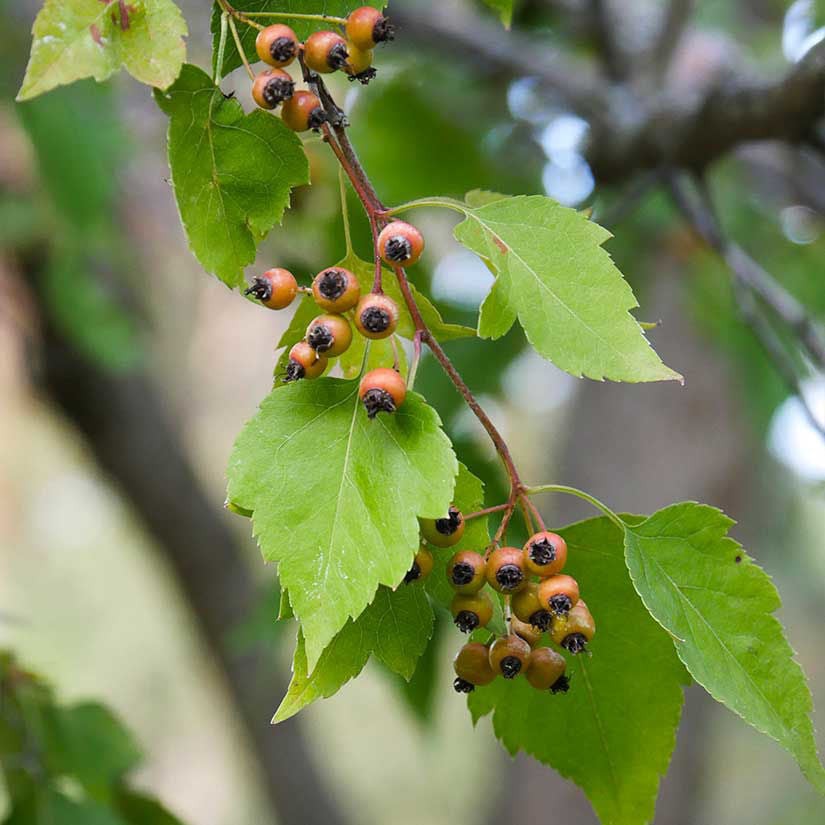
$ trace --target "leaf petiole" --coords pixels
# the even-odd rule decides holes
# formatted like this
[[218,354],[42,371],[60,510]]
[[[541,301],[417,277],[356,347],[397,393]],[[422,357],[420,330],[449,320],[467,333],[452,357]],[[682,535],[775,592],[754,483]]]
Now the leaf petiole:
[[296,13],[284,12],[244,11],[238,11],[237,14],[246,17],[261,17],[291,19],[323,22],[343,25],[347,22],[346,18],[321,14]]
[[573,487],[564,485],[548,484],[525,488],[525,492],[528,496],[543,493],[559,493],[571,495],[586,501],[602,512],[624,533],[626,525],[616,513],[595,497],[583,491]]

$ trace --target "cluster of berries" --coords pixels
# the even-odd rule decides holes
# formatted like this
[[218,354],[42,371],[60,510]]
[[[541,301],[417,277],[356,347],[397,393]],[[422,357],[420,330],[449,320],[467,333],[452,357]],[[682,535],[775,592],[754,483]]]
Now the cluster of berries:
[[327,118],[321,102],[314,93],[304,90],[296,91],[293,79],[284,69],[302,53],[304,65],[312,71],[323,74],[341,70],[352,80],[368,83],[376,73],[372,67],[373,49],[378,43],[394,39],[394,30],[389,21],[377,9],[366,6],[355,10],[347,18],[345,28],[346,38],[331,30],[315,32],[302,44],[288,25],[274,24],[260,30],[256,40],[256,51],[259,58],[271,67],[258,74],[253,83],[252,94],[257,106],[271,110],[282,104],[282,119],[288,127],[298,132],[318,128]]
[[[281,268],[273,268],[255,277],[245,294],[254,296],[266,307],[276,310],[287,308],[301,291],[310,292],[316,303],[324,312],[308,325],[304,339],[291,348],[284,381],[316,378],[324,373],[331,358],[338,357],[348,349],[353,339],[351,320],[360,334],[369,339],[385,339],[395,332],[399,319],[399,310],[396,302],[381,292],[374,291],[363,297],[357,277],[344,267],[329,267],[316,274],[310,290],[301,288],[291,271]],[[369,372],[362,379],[358,392],[371,419],[379,412],[393,413],[402,403],[407,392],[404,381],[395,369],[379,368]],[[385,226],[378,238],[378,250],[383,260],[390,265],[415,264],[424,248],[423,236],[414,226],[401,221],[393,221]]]
[[[567,557],[567,545],[562,537],[552,532],[542,531],[531,536],[523,548],[497,547],[487,558],[473,551],[458,551],[449,561],[446,572],[449,583],[456,592],[450,607],[455,624],[462,632],[469,633],[488,624],[493,616],[493,602],[485,586],[510,597],[509,634],[485,644],[471,642],[462,648],[454,662],[456,692],[471,692],[475,687],[487,684],[498,675],[511,679],[523,672],[533,687],[555,693],[568,690],[565,658],[550,647],[540,646],[544,632],[549,632],[552,642],[573,654],[581,653],[595,634],[595,623],[585,603],[580,599],[578,584],[571,576],[562,573]],[[446,518],[420,521],[422,537],[430,544],[440,547],[451,547],[461,539],[465,524],[462,514],[452,506]],[[433,568],[433,556],[423,543],[404,582],[410,582],[427,575]]]

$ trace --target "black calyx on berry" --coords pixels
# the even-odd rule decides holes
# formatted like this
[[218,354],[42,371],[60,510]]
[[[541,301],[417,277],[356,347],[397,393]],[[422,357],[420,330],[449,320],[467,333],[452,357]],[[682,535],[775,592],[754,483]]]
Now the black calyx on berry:
[[578,654],[586,650],[587,640],[583,633],[577,632],[566,635],[560,644],[572,654]]
[[390,298],[384,294],[372,293],[360,299],[355,312],[355,324],[361,334],[370,339],[382,339],[390,336],[396,329],[399,319],[399,312],[397,304]]
[[512,679],[522,670],[522,662],[517,656],[505,656],[500,662],[499,666],[502,674],[505,679]]
[[512,594],[526,588],[527,580],[524,570],[523,553],[520,548],[508,547],[499,547],[491,554],[486,565],[486,577],[490,586],[501,593]]
[[315,378],[321,375],[327,367],[328,359],[320,355],[305,341],[300,341],[292,347],[289,353],[289,359],[286,367],[285,382],[290,382],[305,378]]
[[441,534],[445,536],[451,536],[455,533],[462,523],[462,518],[459,510],[455,507],[451,506],[446,517],[436,519],[434,525],[436,530]]
[[465,522],[460,510],[451,505],[448,510],[446,515],[435,519],[419,519],[420,526],[422,534],[427,541],[439,547],[449,547],[458,543],[464,534]]
[[358,303],[360,296],[360,285],[355,275],[348,270],[341,267],[330,267],[318,273],[313,280],[313,296],[316,303],[328,312],[341,314],[352,308]]
[[475,612],[467,610],[462,610],[454,617],[454,622],[456,626],[461,632],[470,633],[480,626],[479,616]]
[[317,351],[322,353],[326,352],[332,347],[334,339],[331,331],[326,326],[316,326],[307,334],[307,342]]
[[489,657],[490,664],[493,670],[501,674],[505,679],[512,679],[526,668],[531,654],[531,647],[526,641],[514,634],[497,639],[490,648]]
[[548,631],[552,625],[553,616],[548,610],[540,609],[530,615],[529,619],[529,623],[543,632]]
[[306,373],[305,367],[300,363],[291,359],[287,365],[284,380],[285,383],[293,382],[301,379],[305,377]]
[[419,260],[424,248],[424,239],[422,234],[415,226],[403,221],[392,221],[383,228],[378,237],[378,251],[384,261],[391,266],[413,265]]
[[468,694],[475,690],[475,685],[458,676],[453,683],[453,687],[456,692]]
[[290,27],[283,24],[273,24],[262,29],[257,36],[255,45],[258,57],[264,62],[276,67],[283,67],[290,64],[298,54],[299,46],[296,34]]
[[549,688],[552,694],[567,693],[570,687],[570,678],[566,675],[561,675],[552,686]]
[[468,562],[460,562],[453,566],[451,577],[453,584],[460,586],[468,584],[473,581],[476,572],[473,566]]
[[412,565],[410,569],[405,575],[403,581],[406,584],[416,581],[421,578],[421,569],[417,561],[413,561]]
[[414,582],[427,577],[432,571],[434,562],[433,555],[426,546],[422,544],[416,554],[410,568],[405,575],[403,581],[406,585]]
[[529,554],[530,559],[537,564],[543,566],[547,565],[554,561],[556,557],[556,551],[554,546],[545,537],[534,542],[530,545]]
[[550,598],[549,603],[552,612],[557,615],[563,615],[568,613],[572,606],[571,598],[566,594],[556,594]]

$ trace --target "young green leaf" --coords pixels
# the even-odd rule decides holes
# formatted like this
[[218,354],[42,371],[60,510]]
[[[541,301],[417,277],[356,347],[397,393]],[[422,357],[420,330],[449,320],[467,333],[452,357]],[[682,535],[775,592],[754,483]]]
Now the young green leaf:
[[27,100],[58,86],[86,77],[94,77],[98,82],[107,79],[122,66],[140,82],[163,89],[169,87],[178,75],[185,58],[185,44],[182,38],[188,34],[185,21],[178,7],[170,0],[142,0],[122,6],[115,0],[46,0],[34,23],[31,55],[17,100]]
[[437,413],[412,392],[396,413],[369,420],[357,394],[358,382],[324,378],[299,382],[276,389],[264,400],[257,415],[247,424],[235,444],[228,469],[228,499],[253,512],[253,524],[265,559],[278,562],[281,586],[288,589],[293,610],[301,622],[305,638],[309,673],[313,670],[324,649],[350,618],[356,618],[372,600],[379,584],[398,586],[420,544],[417,517],[439,517],[450,505],[458,466],[449,441],[441,429]]
[[611,234],[582,215],[544,196],[522,196],[488,201],[481,206],[463,208],[466,219],[456,227],[455,236],[463,244],[491,263],[497,274],[497,283],[480,310],[479,335],[496,338],[506,333],[517,315],[532,346],[543,356],[575,376],[633,382],[678,379],[682,377],[664,365],[648,343],[637,321],[628,312],[637,305],[631,289],[602,246]]
[[669,635],[652,619],[634,591],[624,563],[621,531],[606,518],[595,518],[560,530],[570,547],[566,571],[576,577],[597,624],[597,634],[589,646],[593,654],[568,657],[569,693],[554,695],[536,690],[522,677],[509,682],[498,678],[489,686],[477,689],[467,698],[474,720],[493,712],[494,733],[512,754],[522,749],[581,786],[604,825],[638,825],[652,820],[659,779],[666,771],[673,748],[683,700],[682,685],[689,679],[675,654]]
[[697,682],[716,698],[757,729],[778,741],[794,756],[808,780],[825,794],[825,771],[818,757],[811,718],[812,700],[804,676],[776,618],[771,615],[781,604],[771,580],[727,533],[734,522],[717,509],[687,501],[659,511],[640,524],[627,526],[625,543],[627,563],[636,588],[651,614],[673,635],[677,653]]
[[[382,9],[386,4],[385,0],[245,0],[242,7],[236,6],[246,12],[290,12],[346,17],[350,11],[364,5],[370,5]],[[301,41],[307,38],[312,32],[336,27],[329,23],[297,19],[256,17],[253,13],[252,18],[264,25],[275,23],[282,23],[290,26]],[[246,56],[251,64],[258,61],[255,45],[258,30],[243,23],[237,23],[238,33]],[[221,78],[242,64],[234,39],[229,37],[226,43]],[[213,34],[213,49],[212,66],[214,71],[216,62],[220,37],[220,25],[221,9],[215,2],[210,26]]]
[[361,672],[371,655],[379,659],[387,668],[408,680],[413,676],[419,658],[424,651],[433,631],[433,612],[426,595],[419,582],[400,586],[394,591],[386,587],[379,587],[374,600],[356,619],[349,619],[344,627],[322,652],[316,666],[309,671],[303,631],[299,631],[293,662],[293,675],[287,693],[272,720],[277,723],[289,718],[317,699],[329,697]]
[[278,119],[260,109],[246,116],[238,101],[224,96],[204,71],[192,65],[186,65],[174,85],[165,92],[154,91],[157,103],[169,117],[169,164],[178,207],[191,249],[206,271],[216,275],[232,288],[243,284],[243,268],[255,259],[257,244],[281,218],[289,202],[291,188],[308,182],[308,162],[299,138]]

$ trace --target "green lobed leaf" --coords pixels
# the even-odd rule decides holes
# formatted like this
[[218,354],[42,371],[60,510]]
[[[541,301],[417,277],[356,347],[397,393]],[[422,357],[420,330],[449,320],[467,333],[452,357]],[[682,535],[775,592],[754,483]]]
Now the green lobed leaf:
[[361,672],[372,654],[388,668],[408,680],[413,676],[419,658],[426,648],[433,631],[433,612],[423,588],[419,582],[408,585],[402,584],[394,591],[387,587],[379,587],[374,600],[355,620],[351,619],[322,652],[315,668],[309,671],[303,632],[299,631],[293,662],[293,675],[287,693],[272,720],[276,723],[289,718],[317,699],[329,697]]
[[291,605],[304,629],[309,673],[314,669],[322,652],[349,619],[357,617],[372,600],[379,584],[395,587],[407,571],[419,543],[418,516],[436,518],[446,511],[452,497],[458,465],[448,438],[441,429],[437,413],[418,395],[410,392],[398,412],[369,420],[357,394],[358,382],[323,378],[275,388],[244,428],[234,446],[228,469],[228,499],[253,512],[252,521],[265,559],[277,562],[281,586],[289,591]]
[[[335,17],[346,17],[350,11],[364,5],[368,5],[381,9],[386,5],[385,0],[245,0],[241,9],[246,12],[292,12],[304,14],[323,14]],[[338,29],[337,24],[325,23],[321,21],[309,21],[298,19],[256,17],[252,18],[266,26],[271,23],[283,23],[289,25],[295,32],[299,39],[304,40],[313,32],[324,29]],[[240,22],[237,26],[242,46],[249,62],[254,63],[258,61],[255,45],[257,30]],[[234,39],[229,35],[226,43],[221,77],[225,76],[242,64]],[[213,49],[212,66],[215,70],[220,34],[220,8],[216,2],[213,6],[211,29],[213,36]]]
[[825,794],[825,772],[818,756],[811,717],[812,699],[801,668],[796,661],[779,622],[772,614],[780,605],[780,599],[769,577],[748,557],[739,544],[727,535],[734,522],[714,507],[687,502],[660,510],[640,524],[627,527],[625,543],[627,563],[635,586],[649,611],[674,637],[676,651],[696,681],[712,695],[761,732],[775,739],[795,757],[808,781]]
[[624,561],[621,531],[606,518],[595,518],[560,530],[570,547],[566,571],[576,577],[597,624],[597,633],[590,645],[592,655],[568,656],[569,693],[556,695],[533,689],[523,677],[508,681],[498,679],[467,697],[474,720],[493,712],[493,731],[512,755],[522,749],[581,786],[604,825],[638,825],[652,820],[660,777],[666,772],[674,745],[683,699],[682,687],[688,679],[666,632],[651,618],[633,588]]
[[513,9],[515,0],[484,0],[485,4],[497,13],[500,18],[503,25],[509,29],[512,21]]
[[496,284],[480,310],[479,335],[496,339],[508,331],[517,315],[530,343],[541,355],[575,376],[634,382],[682,378],[664,365],[649,345],[639,324],[628,312],[638,305],[631,289],[602,245],[611,234],[573,209],[567,208],[545,196],[522,196],[490,201],[481,206],[464,208],[466,219],[456,227],[455,236],[461,243],[490,262],[497,275]]
[[280,119],[260,109],[246,115],[238,102],[223,95],[204,71],[192,65],[185,65],[177,81],[165,92],[154,91],[159,107],[169,116],[169,163],[177,204],[190,247],[206,271],[216,275],[231,287],[243,285],[243,268],[254,261],[257,244],[281,218],[289,203],[291,189],[309,181],[308,162],[300,140]]
[[163,89],[171,85],[178,75],[185,58],[186,49],[183,38],[188,33],[185,21],[178,7],[170,0],[134,0],[126,6],[128,20],[121,19],[119,3],[114,0],[47,0],[34,22],[31,55],[17,100],[27,100],[59,86],[91,75],[98,81],[106,80],[122,66],[140,82]]
[[[434,631],[434,615],[426,594],[436,594],[443,606],[448,605],[453,593],[446,581],[446,562],[455,550],[433,548],[436,563],[432,574],[422,583],[400,585],[394,590],[380,586],[374,600],[355,620],[351,619],[324,650],[310,675],[307,664],[305,641],[300,630],[293,660],[293,676],[287,693],[272,721],[279,722],[299,712],[303,707],[320,698],[327,698],[360,673],[372,654],[392,672],[400,677],[408,688],[411,706],[418,708],[428,701],[435,672],[434,663],[422,660]],[[482,484],[459,461],[453,501],[466,512],[478,509],[483,501]],[[470,522],[462,540],[472,542],[477,546],[486,544],[488,537],[485,517]],[[391,623],[392,632],[386,632]]]

